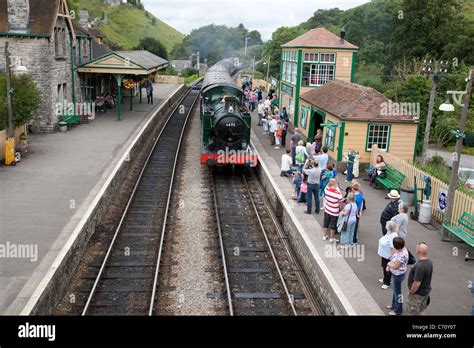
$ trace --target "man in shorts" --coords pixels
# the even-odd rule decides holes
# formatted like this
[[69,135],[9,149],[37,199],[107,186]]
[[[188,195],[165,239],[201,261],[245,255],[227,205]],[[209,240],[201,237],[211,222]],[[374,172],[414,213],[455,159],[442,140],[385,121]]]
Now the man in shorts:
[[408,279],[408,283],[409,293],[407,299],[407,310],[410,315],[423,315],[425,310],[429,304],[431,288],[431,282],[433,270],[433,263],[428,257],[428,246],[423,242],[417,244],[416,253],[418,260],[411,270]]
[[337,224],[338,218],[340,211],[340,204],[343,200],[342,194],[338,187],[336,179],[333,178],[329,180],[324,191],[324,222],[322,231],[323,233],[323,240],[328,240],[327,232],[329,228],[330,234],[329,243],[338,242],[335,238],[335,233],[337,228]]

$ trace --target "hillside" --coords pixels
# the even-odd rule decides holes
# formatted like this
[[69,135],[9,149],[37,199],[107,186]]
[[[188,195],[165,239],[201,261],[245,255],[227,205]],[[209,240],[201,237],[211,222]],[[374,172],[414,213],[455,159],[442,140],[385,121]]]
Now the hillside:
[[92,21],[96,17],[103,18],[105,12],[110,20],[107,25],[101,24],[100,28],[111,42],[115,42],[120,45],[123,49],[132,49],[137,45],[140,39],[147,36],[155,38],[162,42],[169,52],[176,44],[181,42],[184,37],[184,35],[154,16],[149,12],[127,4],[119,6],[111,6],[104,4],[103,0],[70,0],[72,7],[78,10],[87,10],[90,16],[88,20]]

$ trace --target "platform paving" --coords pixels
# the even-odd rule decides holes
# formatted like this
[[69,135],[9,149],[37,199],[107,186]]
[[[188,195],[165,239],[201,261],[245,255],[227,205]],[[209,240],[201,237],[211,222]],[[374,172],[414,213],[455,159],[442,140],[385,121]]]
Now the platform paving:
[[117,121],[116,109],[109,110],[104,114],[98,114],[92,123],[74,126],[66,133],[42,134],[29,134],[29,152],[16,167],[0,166],[0,245],[31,245],[29,258],[19,258],[9,257],[0,259],[0,314],[14,314],[19,309],[8,309],[17,296],[25,297],[32,292],[54,260],[44,260],[45,255],[51,255],[48,251],[61,249],[67,239],[64,230],[73,230],[72,226],[96,190],[96,185],[109,174],[132,139],[162,102],[176,91],[182,85],[170,84],[154,85],[155,105],[147,105],[145,96],[141,105],[135,97],[133,111],[129,110],[129,98],[125,98],[123,121]]
[[[467,249],[465,244],[454,242],[442,242],[439,229],[428,228],[411,219],[408,228],[408,235],[406,240],[408,249],[414,253],[416,244],[422,241],[427,243],[429,247],[429,257],[433,260],[434,268],[432,283],[431,303],[426,312],[427,315],[471,315],[472,295],[467,286],[468,280],[474,280],[474,261],[464,262],[464,256]],[[378,281],[382,276],[382,270],[380,266],[380,258],[377,254],[378,240],[382,236],[379,220],[382,211],[389,201],[385,199],[385,191],[371,188],[367,181],[363,181],[363,177],[358,177],[367,202],[367,209],[362,217],[359,232],[359,243],[364,246],[364,256],[363,261],[357,258],[346,258],[345,260],[368,292],[385,313],[385,306],[391,302],[392,290],[382,290]],[[281,155],[285,152],[285,148],[276,149],[270,145],[270,140],[268,136],[262,134],[263,129],[257,125],[257,115],[253,112],[252,123],[252,140],[262,146],[269,156],[266,160],[274,161],[271,167],[280,169]],[[312,219],[315,225],[314,230],[308,233],[320,234],[324,214],[318,215],[298,214],[294,216],[304,216],[304,219]],[[345,176],[339,174],[338,180],[340,186],[344,191],[348,184],[345,181]],[[292,207],[297,212],[304,212],[306,205]],[[402,285],[404,297],[408,294],[407,280]],[[282,182],[286,186],[283,191],[288,192],[288,187],[292,187],[289,179]],[[287,146],[289,147],[291,134],[287,134]],[[349,298],[349,301],[360,301],[359,298]],[[339,276],[334,273],[335,279]],[[331,260],[326,261],[331,265]],[[321,238],[322,234],[316,237]],[[411,212],[414,207],[410,207]]]

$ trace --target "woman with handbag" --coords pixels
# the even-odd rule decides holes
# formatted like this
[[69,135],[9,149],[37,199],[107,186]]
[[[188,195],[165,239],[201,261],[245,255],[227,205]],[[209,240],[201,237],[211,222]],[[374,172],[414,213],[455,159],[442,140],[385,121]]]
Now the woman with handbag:
[[392,276],[393,292],[392,303],[385,307],[389,310],[388,315],[391,316],[401,315],[403,311],[403,297],[401,287],[407,271],[407,265],[409,258],[408,251],[405,247],[404,239],[396,236],[393,240],[393,249],[392,254],[388,263],[385,270],[391,272]]
[[[396,231],[398,236],[406,240],[407,234],[408,233],[407,229],[409,221],[408,214],[408,206],[405,202],[400,202],[398,209],[398,215],[392,217],[391,221],[396,224]],[[416,259],[412,253],[408,249],[409,258],[408,265],[412,265],[416,263]]]
[[351,191],[346,199],[346,205],[342,212],[345,217],[345,219],[341,229],[341,236],[340,245],[346,246],[353,243],[354,232],[357,220],[358,210],[357,205],[355,201],[355,195]]

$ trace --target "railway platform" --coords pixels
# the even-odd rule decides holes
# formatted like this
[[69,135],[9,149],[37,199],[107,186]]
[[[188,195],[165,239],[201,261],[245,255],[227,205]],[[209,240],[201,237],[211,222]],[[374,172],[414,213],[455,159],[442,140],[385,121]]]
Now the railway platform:
[[[313,257],[317,258],[321,268],[325,272],[331,287],[338,297],[346,301],[346,310],[351,314],[386,314],[385,306],[390,303],[392,296],[392,289],[382,290],[378,281],[381,276],[380,258],[377,254],[378,241],[381,236],[379,219],[383,208],[389,203],[385,198],[385,191],[372,189],[362,176],[358,178],[367,203],[367,208],[361,220],[359,230],[359,248],[356,254],[336,257],[334,253],[328,252],[328,242],[322,240],[321,228],[325,213],[309,215],[305,214],[306,207],[303,203],[299,206],[291,199],[293,188],[290,179],[280,177],[281,156],[286,149],[282,146],[279,150],[270,145],[270,139],[257,124],[258,116],[253,112],[252,123],[252,141],[257,150],[260,163],[271,176],[270,180],[284,199],[292,217],[300,227],[300,233]],[[422,241],[429,245],[429,257],[433,260],[434,268],[432,283],[431,303],[426,312],[427,315],[470,315],[472,303],[472,295],[467,285],[472,278],[474,264],[464,261],[466,246],[460,243],[450,242],[442,242],[439,230],[429,229],[415,221],[410,220],[408,228],[407,248],[414,253],[416,244]],[[345,190],[347,184],[343,175],[339,174],[338,181],[341,188]],[[403,294],[406,298],[408,291],[406,279],[402,286]],[[287,145],[289,147],[291,134],[288,134]]]
[[123,121],[117,121],[115,113],[111,112],[97,116],[93,123],[75,127],[66,133],[44,134],[31,134],[29,140],[29,150],[23,161],[15,167],[0,167],[1,202],[0,217],[1,234],[0,243],[11,252],[22,250],[26,257],[18,258],[12,255],[1,260],[0,279],[0,314],[20,314],[28,302],[32,298],[48,272],[55,268],[55,260],[71,243],[70,237],[76,232],[77,226],[84,222],[83,217],[103,190],[115,168],[148,123],[158,110],[180,92],[183,85],[169,84],[155,85],[155,105],[134,103],[134,111],[129,111],[125,105]]

